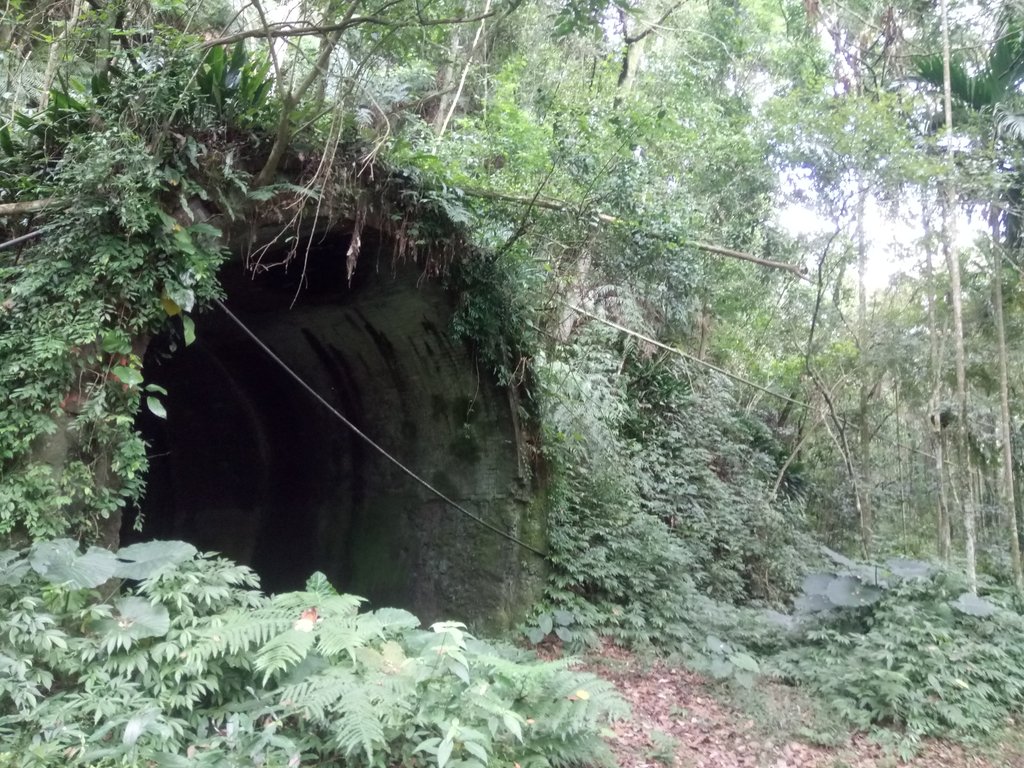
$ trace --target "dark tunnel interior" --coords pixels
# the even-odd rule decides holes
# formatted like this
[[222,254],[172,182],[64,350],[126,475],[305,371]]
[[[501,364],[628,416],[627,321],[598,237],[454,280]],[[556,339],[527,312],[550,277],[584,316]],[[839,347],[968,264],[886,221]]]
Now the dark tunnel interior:
[[[367,597],[371,604],[408,608],[427,621],[448,618],[496,624],[507,621],[538,566],[513,545],[458,513],[383,457],[314,398],[222,312],[216,308],[196,316],[196,341],[185,348],[177,321],[148,347],[144,368],[147,380],[165,387],[166,420],[143,410],[137,425],[147,442],[150,464],[145,499],[123,519],[122,543],[155,538],[181,539],[252,566],[268,593],[301,588],[312,571],[323,571],[337,588]],[[541,535],[543,526],[530,499],[530,480],[522,462],[514,398],[481,370],[468,348],[449,333],[454,298],[413,263],[394,263],[390,242],[366,232],[351,285],[346,274],[347,233],[328,237],[309,251],[304,280],[299,262],[252,276],[237,261],[227,265],[221,276],[228,307],[297,374],[356,426],[433,486],[501,529],[520,536]]]

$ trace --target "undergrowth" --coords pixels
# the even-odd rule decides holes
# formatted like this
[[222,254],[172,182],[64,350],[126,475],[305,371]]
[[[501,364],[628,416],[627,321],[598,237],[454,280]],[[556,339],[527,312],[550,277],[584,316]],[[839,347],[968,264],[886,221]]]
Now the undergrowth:
[[896,729],[898,750],[909,754],[923,736],[975,739],[1000,733],[1024,706],[1024,677],[1018,660],[1024,655],[1024,618],[1010,603],[974,597],[965,592],[967,582],[958,574],[940,569],[903,580],[894,575],[875,592],[862,592],[857,604],[835,605],[800,618],[787,648],[774,657],[770,664],[783,679],[794,682],[823,701],[835,715],[851,725],[865,730],[880,726]]
[[[1024,706],[1024,617],[1011,597],[969,595],[962,575],[921,562],[897,559],[884,564],[859,564],[828,550],[818,553],[801,527],[798,496],[772,496],[773,487],[799,488],[799,482],[777,483],[780,463],[769,431],[735,406],[726,383],[629,344],[607,329],[588,326],[563,354],[540,364],[547,457],[553,469],[549,536],[553,569],[546,601],[526,630],[534,643],[554,635],[571,645],[609,636],[629,646],[651,646],[681,655],[695,669],[750,691],[760,676],[795,685],[814,702],[815,720],[799,735],[832,744],[850,728],[875,732],[901,756],[912,755],[923,737],[984,738],[1000,733]],[[804,569],[821,560],[833,560],[833,571],[804,575]]]
[[[777,469],[773,459],[749,446],[749,428],[720,381],[708,381],[707,391],[696,391],[691,371],[675,359],[651,356],[634,345],[616,343],[617,335],[599,327],[588,327],[563,356],[539,364],[547,457],[554,478],[550,498],[549,537],[552,567],[545,615],[572,615],[561,632],[575,642],[587,642],[602,634],[630,645],[653,645],[690,654],[698,664],[737,657],[748,668],[746,646],[779,631],[743,605],[781,604],[800,579],[802,556],[810,548],[787,499],[773,500],[770,493]],[[725,653],[707,638],[722,632],[729,642]],[[538,640],[545,626],[530,626],[531,639]]]
[[[611,764],[599,732],[606,722],[625,714],[625,706],[609,683],[571,669],[571,660],[540,662],[530,653],[472,638],[461,624],[445,622],[423,631],[414,615],[392,608],[360,613],[361,598],[337,593],[321,574],[312,575],[305,590],[268,597],[258,591],[252,571],[223,559],[199,554],[182,542],[148,542],[112,552],[94,548],[82,554],[74,542],[65,539],[39,542],[27,551],[0,554],[0,764],[21,768],[52,766],[204,766],[301,765],[482,767],[486,765],[554,766]],[[108,588],[124,578],[123,591]]]

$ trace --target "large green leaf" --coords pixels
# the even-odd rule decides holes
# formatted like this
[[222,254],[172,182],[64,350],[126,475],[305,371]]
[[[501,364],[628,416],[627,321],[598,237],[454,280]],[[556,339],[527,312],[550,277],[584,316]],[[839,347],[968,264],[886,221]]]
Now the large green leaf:
[[305,587],[306,591],[325,598],[337,596],[338,592],[330,582],[326,575],[319,571],[315,571],[307,580]]
[[835,605],[841,607],[863,607],[877,602],[882,597],[882,590],[866,584],[856,578],[849,576],[839,576],[828,586],[827,595],[828,599]]
[[927,578],[932,575],[934,569],[930,563],[924,561],[905,558],[894,558],[886,561],[886,567],[896,576],[902,579],[912,579]]
[[104,635],[103,643],[108,653],[121,649],[129,649],[136,641],[165,635],[170,627],[170,618],[167,608],[160,604],[153,604],[142,597],[126,597],[114,601],[114,611],[111,616],[96,623],[94,629]]
[[957,600],[949,603],[956,609],[965,614],[981,618],[989,617],[997,612],[997,607],[987,600],[969,592],[965,592],[959,596]]
[[116,554],[117,561],[115,575],[122,578],[140,580],[148,578],[166,566],[179,564],[193,558],[197,553],[196,547],[186,542],[170,540],[166,541],[157,540],[130,545],[119,550]]
[[70,539],[56,539],[39,543],[34,546],[30,558],[31,567],[42,577],[51,583],[63,585],[73,589],[92,588],[100,585],[116,575],[117,561],[113,553],[105,549],[91,547],[85,554],[79,554],[78,543]]
[[738,668],[756,674],[760,673],[760,668],[758,663],[753,657],[746,653],[738,652],[729,656],[729,661]]
[[818,613],[830,610],[834,607],[832,602],[824,595],[804,595],[794,599],[794,609],[798,614]]
[[803,581],[802,586],[803,591],[808,595],[826,595],[828,588],[835,578],[834,574],[824,573],[811,573],[806,576]]
[[0,585],[14,586],[20,583],[25,574],[29,569],[29,562],[21,557],[21,553],[13,550],[0,551]]

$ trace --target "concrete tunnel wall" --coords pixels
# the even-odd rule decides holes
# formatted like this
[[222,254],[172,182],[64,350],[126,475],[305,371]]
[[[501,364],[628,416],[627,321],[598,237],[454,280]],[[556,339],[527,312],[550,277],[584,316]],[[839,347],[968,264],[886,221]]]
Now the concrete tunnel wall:
[[[149,379],[168,388],[166,422],[144,414],[140,424],[152,456],[140,534],[130,533],[131,515],[126,521],[123,538],[181,538],[253,566],[270,592],[300,588],[312,571],[322,570],[338,589],[367,597],[374,606],[391,605],[410,609],[426,622],[448,617],[491,628],[510,626],[535,595],[543,572],[540,558],[467,518],[408,477],[330,414],[217,309],[198,316],[196,343],[168,354],[168,341],[152,343],[144,368]],[[299,263],[252,277],[234,262],[221,274],[229,307],[301,377],[363,431],[421,477],[480,517],[542,549],[545,519],[522,457],[515,393],[501,387],[449,331],[454,299],[413,264],[393,265],[390,245],[365,234],[362,252],[350,287],[344,273],[348,236],[332,237],[311,251],[305,283],[293,308],[301,271]]]

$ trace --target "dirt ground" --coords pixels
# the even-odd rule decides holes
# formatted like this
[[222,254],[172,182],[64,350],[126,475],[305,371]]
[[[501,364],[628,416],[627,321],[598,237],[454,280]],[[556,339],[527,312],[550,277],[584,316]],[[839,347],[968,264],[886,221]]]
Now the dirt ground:
[[[904,763],[866,735],[823,729],[820,716],[783,686],[763,686],[748,692],[727,694],[697,674],[662,660],[643,658],[608,643],[585,659],[585,668],[613,682],[632,707],[632,719],[615,724],[609,743],[621,768],[887,768],[902,765],[919,768],[1024,768],[1024,740],[1013,739],[999,746],[967,748],[943,741],[928,741],[909,762]],[[803,735],[831,746],[813,746]]]

